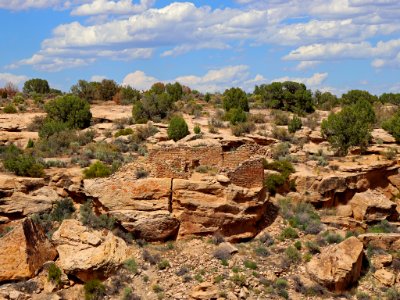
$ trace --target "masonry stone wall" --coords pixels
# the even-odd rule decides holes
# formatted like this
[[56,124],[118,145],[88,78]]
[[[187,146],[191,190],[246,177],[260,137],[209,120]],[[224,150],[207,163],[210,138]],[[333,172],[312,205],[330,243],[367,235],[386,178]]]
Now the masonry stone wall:
[[240,164],[235,170],[228,172],[228,176],[233,184],[243,187],[250,188],[254,188],[263,186],[264,176],[264,169],[262,159],[253,159],[251,160],[247,160]]
[[259,147],[258,145],[250,144],[246,144],[241,146],[234,150],[225,152],[223,154],[223,158],[222,167],[230,169],[234,169],[244,161],[248,160],[249,159],[254,155],[256,154]]
[[167,148],[162,148],[150,150],[148,160],[150,165],[151,175],[158,178],[164,178],[189,179],[193,171],[199,166],[204,166],[215,167],[223,171],[227,171],[232,182],[239,186],[251,188],[262,186],[264,175],[262,161],[258,159],[249,160],[257,154],[260,148],[258,145],[250,144],[245,144],[234,150],[224,152],[221,145],[194,147],[182,146]]
[[214,146],[194,147],[176,147],[155,149],[150,151],[149,156],[149,162],[151,166],[151,172],[154,177],[166,177],[186,179],[189,178],[192,170],[201,165],[205,166],[218,167],[222,166],[222,147],[218,145]]

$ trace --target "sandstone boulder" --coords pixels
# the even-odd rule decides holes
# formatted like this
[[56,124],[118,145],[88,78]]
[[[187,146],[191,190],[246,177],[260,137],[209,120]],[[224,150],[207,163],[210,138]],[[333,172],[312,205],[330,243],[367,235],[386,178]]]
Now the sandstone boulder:
[[100,180],[85,180],[84,183],[85,192],[89,195],[98,199],[103,208],[111,215],[120,220],[123,227],[134,234],[135,238],[142,238],[151,241],[162,241],[172,237],[176,236],[179,226],[179,221],[170,214],[171,206],[170,201],[172,180],[168,178],[155,179],[157,178],[147,178],[139,180],[116,179]]
[[400,233],[366,233],[368,234],[363,234],[358,236],[358,239],[363,243],[365,247],[370,246],[376,248],[380,248],[387,251],[400,251]]
[[124,261],[130,257],[130,252],[125,242],[108,231],[93,231],[82,225],[78,220],[64,220],[59,229],[54,234],[52,239],[56,246],[59,256],[58,265],[63,269],[66,274],[72,274],[76,276],[82,281],[86,281],[96,277],[101,278],[109,275],[117,269]]
[[353,215],[356,220],[375,221],[383,220],[392,215],[396,213],[396,204],[390,200],[380,192],[373,190],[367,190],[367,191],[360,193],[355,194],[353,198],[349,201],[349,205],[351,205],[353,211]]
[[23,222],[2,238],[0,240],[0,282],[2,281],[21,280],[33,277],[36,271],[38,271],[46,261],[54,260],[57,255],[56,251],[46,237],[42,228],[30,219],[25,219]]
[[389,266],[392,262],[393,258],[391,254],[385,253],[381,254],[374,254],[371,258],[370,260],[372,265],[375,269],[380,269],[384,267]]
[[378,128],[379,129],[374,129],[371,134],[375,143],[379,142],[386,143],[396,143],[395,138],[386,131],[384,129]]
[[379,269],[374,273],[374,277],[381,283],[384,285],[388,286],[392,286],[395,282],[396,276],[391,272],[385,269]]
[[339,292],[344,290],[359,279],[361,271],[363,252],[363,245],[356,237],[351,237],[337,245],[328,246],[320,255],[314,257],[307,265],[307,271],[314,280],[331,290]]
[[202,300],[207,300],[218,299],[219,297],[219,291],[217,287],[211,283],[209,282],[204,282],[194,287],[190,295],[191,299]]
[[22,192],[15,192],[9,197],[3,198],[0,202],[0,213],[6,215],[10,215],[23,217],[42,212],[51,209],[53,203],[60,199],[56,191],[46,186],[27,194]]
[[265,192],[262,187],[249,189],[240,187],[234,185],[224,186],[217,182],[211,181],[193,181],[181,179],[177,179],[173,180],[172,209],[173,214],[180,222],[178,238],[193,235],[205,235],[219,232],[226,237],[230,241],[237,241],[243,239],[254,237],[258,232],[258,226],[262,219],[266,210],[267,202]]

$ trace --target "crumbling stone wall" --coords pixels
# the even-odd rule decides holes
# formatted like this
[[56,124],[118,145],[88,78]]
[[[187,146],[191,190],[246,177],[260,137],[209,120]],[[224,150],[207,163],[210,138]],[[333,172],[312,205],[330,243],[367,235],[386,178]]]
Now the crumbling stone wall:
[[148,160],[150,165],[151,175],[158,178],[166,178],[189,179],[193,171],[199,166],[204,166],[215,167],[223,171],[229,172],[231,180],[236,185],[250,188],[255,187],[261,187],[263,180],[263,167],[260,159],[252,160],[248,162],[259,150],[260,146],[253,144],[245,144],[234,150],[224,152],[221,145],[193,147],[183,146],[167,148],[162,148],[150,150]]
[[247,160],[254,156],[257,152],[259,148],[259,146],[254,144],[246,144],[241,146],[234,150],[223,152],[223,159],[222,166],[225,168],[232,170],[239,166],[242,162]]
[[151,172],[154,177],[158,177],[160,178],[165,177],[186,179],[190,177],[192,170],[201,165],[205,166],[218,167],[222,166],[222,147],[218,145],[213,146],[189,147],[188,146],[155,149],[150,151],[149,156],[149,162],[151,166]]
[[264,176],[264,169],[262,159],[252,159],[245,161],[241,164],[234,170],[229,172],[228,176],[233,184],[243,187],[250,188],[257,188],[263,186]]

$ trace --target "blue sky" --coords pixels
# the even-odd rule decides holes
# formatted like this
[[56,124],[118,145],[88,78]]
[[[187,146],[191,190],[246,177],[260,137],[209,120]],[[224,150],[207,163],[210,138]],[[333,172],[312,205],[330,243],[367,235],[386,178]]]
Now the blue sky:
[[0,0],[0,18],[2,43],[0,59],[0,86],[10,81],[21,86],[25,80],[35,77],[47,79],[53,87],[66,91],[80,79],[92,80],[113,79],[122,84],[128,84],[139,89],[146,89],[156,81],[177,81],[203,92],[223,91],[226,87],[237,86],[251,92],[255,85],[274,81],[291,80],[304,82],[309,88],[331,91],[339,95],[351,88],[365,89],[377,94],[384,92],[400,92],[400,2],[395,0],[249,0],[176,2],[163,0],[72,0],[68,1],[52,0]]

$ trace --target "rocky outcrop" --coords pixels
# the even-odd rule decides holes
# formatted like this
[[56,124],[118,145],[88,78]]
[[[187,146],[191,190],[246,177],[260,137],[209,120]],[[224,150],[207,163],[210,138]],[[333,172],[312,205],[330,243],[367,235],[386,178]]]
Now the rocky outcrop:
[[59,229],[54,234],[52,239],[56,246],[59,256],[57,263],[60,268],[67,274],[71,274],[79,278],[80,280],[85,281],[95,278],[101,278],[108,276],[116,270],[124,261],[130,257],[131,253],[125,242],[108,231],[93,231],[82,225],[78,220],[64,220]]
[[307,271],[314,280],[331,290],[337,292],[344,291],[349,286],[357,281],[360,276],[362,264],[363,250],[363,245],[356,237],[351,237],[337,245],[328,246],[322,253],[312,259],[307,265]]
[[393,273],[385,269],[379,269],[374,273],[374,277],[382,284],[387,286],[391,286],[395,283],[396,277]]
[[42,266],[47,261],[56,259],[57,253],[46,237],[42,228],[30,219],[25,219],[23,222],[2,238],[0,240],[0,281],[21,280],[31,278]]
[[209,282],[204,282],[194,287],[190,295],[190,299],[197,300],[207,300],[218,299],[219,297],[219,290],[216,286]]
[[366,222],[383,220],[387,218],[396,214],[396,204],[388,199],[385,195],[377,191],[369,190],[361,193],[356,193],[353,198],[349,202],[349,204],[352,208],[353,213],[353,217],[357,220],[365,220]]
[[136,238],[142,238],[151,241],[162,241],[176,236],[179,226],[179,221],[170,213],[171,207],[170,201],[171,193],[171,179],[165,178],[160,179],[151,178],[139,180],[85,180],[85,191],[91,196],[97,199],[105,211],[109,214],[117,218],[125,229],[133,233]]
[[331,207],[340,204],[346,204],[355,194],[364,192],[369,189],[374,190],[380,188],[388,198],[398,193],[394,183],[400,184],[400,178],[396,177],[398,173],[399,166],[393,161],[379,160],[372,156],[370,161],[364,163],[350,162],[331,162],[330,164],[337,170],[333,171],[329,171],[323,174],[310,167],[304,166],[296,166],[296,172],[290,176],[290,180],[294,180],[296,187],[296,192],[290,194],[290,197],[313,203],[316,207]]
[[45,180],[42,178],[37,178],[21,177],[9,174],[0,174],[0,198],[12,196],[11,195],[15,192],[30,193],[28,192],[33,191],[45,186]]
[[136,180],[111,178],[100,180],[85,180],[85,192],[100,204],[100,209],[117,218],[123,227],[134,234],[136,238],[141,238],[151,241],[156,241],[179,238],[191,235],[205,235],[220,232],[231,240],[236,240],[250,238],[257,234],[258,225],[264,214],[267,200],[263,187],[249,189],[231,184],[229,179],[222,183],[216,179],[197,181],[181,179],[157,178],[151,178]]
[[177,179],[173,181],[173,196],[172,194],[173,215],[180,221],[179,238],[191,235],[206,235],[219,232],[231,241],[237,241],[254,237],[258,231],[258,225],[264,215],[267,201],[265,193],[262,187],[252,189],[242,188],[234,185],[230,185],[226,187],[217,182],[195,181]]
[[60,199],[56,191],[46,186],[29,193],[15,192],[9,197],[4,198],[0,200],[0,214],[7,216],[14,216],[23,217],[42,212],[51,209],[53,203]]
[[365,247],[370,246],[374,248],[379,248],[388,251],[400,251],[400,233],[366,233],[368,234],[363,234],[358,236],[358,239],[363,243]]

